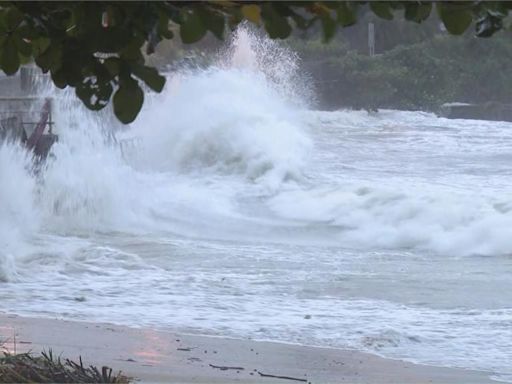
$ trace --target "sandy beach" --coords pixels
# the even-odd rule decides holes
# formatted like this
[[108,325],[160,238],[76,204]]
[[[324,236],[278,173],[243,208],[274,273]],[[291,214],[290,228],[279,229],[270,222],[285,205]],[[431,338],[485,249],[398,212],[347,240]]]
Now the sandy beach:
[[139,329],[108,324],[80,322],[52,319],[30,318],[7,314],[0,314],[0,340],[4,340],[4,347],[12,352],[37,351],[51,348],[53,352],[74,360],[81,356],[86,364],[107,365],[144,382],[203,383],[275,383],[298,382],[321,383],[481,383],[491,382],[487,373],[474,371],[419,365],[380,357],[355,351],[301,346],[278,343],[228,339],[219,337],[184,335],[144,328]]

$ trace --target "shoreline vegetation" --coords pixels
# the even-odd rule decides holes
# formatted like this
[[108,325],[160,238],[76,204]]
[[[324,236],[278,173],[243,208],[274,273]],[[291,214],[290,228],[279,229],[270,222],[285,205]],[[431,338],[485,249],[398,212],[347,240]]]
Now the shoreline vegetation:
[[0,358],[0,383],[108,383],[127,384],[133,381],[121,373],[113,374],[113,370],[107,366],[103,366],[99,369],[92,365],[88,366],[84,364],[81,358],[76,362],[69,359],[54,355],[50,348],[48,351],[41,351],[39,355],[30,352],[18,353],[5,352]]
[[[291,383],[295,382],[314,383],[394,383],[398,382],[417,383],[493,383],[489,378],[490,373],[452,368],[444,368],[410,363],[399,360],[388,359],[357,351],[310,347],[272,342],[233,339],[217,337],[186,335],[146,328],[132,328],[107,324],[39,318],[32,318],[0,313],[0,340],[4,340],[4,348],[9,353],[14,353],[14,334],[16,339],[16,352],[22,361],[28,359],[24,354],[31,350],[33,356],[44,351],[54,351],[51,360],[55,362],[60,357],[62,366],[69,359],[71,368],[81,374],[84,363],[103,368],[89,368],[90,377],[108,378],[110,372],[110,382],[125,383],[132,377],[143,382],[196,383]],[[115,372],[122,372],[121,375],[111,374],[109,366]],[[59,363],[51,363],[59,368]]]
[[420,110],[432,112],[439,112],[443,104],[457,102],[476,104],[496,103],[510,105],[510,89],[512,85],[512,78],[506,74],[505,66],[512,53],[510,34],[501,33],[492,40],[482,40],[469,35],[457,38],[440,34],[434,34],[421,41],[398,44],[372,56],[353,47],[345,40],[341,38],[325,45],[319,40],[308,41],[294,40],[290,41],[290,46],[302,58],[304,70],[311,74],[319,98],[318,103],[321,108],[329,110],[343,108],[375,110],[379,109]]

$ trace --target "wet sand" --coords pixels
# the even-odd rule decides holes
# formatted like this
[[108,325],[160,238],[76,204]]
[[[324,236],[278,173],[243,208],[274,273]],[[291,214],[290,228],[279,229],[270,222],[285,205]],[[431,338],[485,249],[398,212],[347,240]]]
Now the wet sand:
[[51,348],[55,353],[71,359],[76,359],[81,355],[85,364],[106,365],[144,382],[203,383],[322,383],[489,383],[488,373],[415,364],[383,358],[369,354],[347,350],[308,347],[271,342],[261,342],[249,340],[239,340],[216,337],[184,335],[144,328],[132,328],[108,324],[22,317],[14,315],[0,314],[0,340],[6,341],[3,346],[12,352],[38,351]]

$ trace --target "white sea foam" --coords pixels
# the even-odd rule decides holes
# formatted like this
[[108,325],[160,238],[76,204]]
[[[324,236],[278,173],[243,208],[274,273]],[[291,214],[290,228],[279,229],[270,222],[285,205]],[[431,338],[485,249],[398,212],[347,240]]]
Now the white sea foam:
[[[209,69],[170,74],[167,88],[143,113],[130,134],[136,133],[141,141],[139,157],[147,168],[179,172],[208,171],[214,174],[239,174],[253,181],[266,183],[270,188],[277,188],[283,180],[300,179],[312,143],[305,131],[305,125],[297,105],[304,105],[306,95],[298,92],[305,88],[299,76],[295,57],[292,53],[262,39],[258,39],[247,30],[241,29],[234,38],[232,49],[228,49],[226,55],[219,58],[218,63]],[[272,65],[268,60],[271,55],[277,55]]]
[[27,236],[38,227],[39,221],[38,213],[34,206],[34,198],[36,190],[36,183],[32,173],[31,160],[26,152],[16,144],[5,143],[0,145],[0,281],[16,279],[15,257],[25,255]]
[[492,200],[450,190],[445,187],[403,188],[398,189],[388,187],[376,186],[366,183],[350,183],[351,185],[338,188],[317,188],[306,190],[301,189],[279,194],[268,203],[281,217],[286,217],[304,222],[324,223],[339,228],[339,241],[346,246],[363,249],[416,249],[444,254],[467,255],[489,255],[510,254],[512,250],[512,239],[511,235],[512,217],[508,212],[496,208]]

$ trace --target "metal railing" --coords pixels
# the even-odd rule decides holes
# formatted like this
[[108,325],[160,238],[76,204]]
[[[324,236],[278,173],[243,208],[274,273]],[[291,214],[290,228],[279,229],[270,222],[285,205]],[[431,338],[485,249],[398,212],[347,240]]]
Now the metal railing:
[[52,99],[48,98],[28,97],[0,97],[0,143],[5,140],[23,143],[28,149],[33,150],[35,154],[41,157],[46,157],[50,147],[57,140],[57,136],[53,134]]

